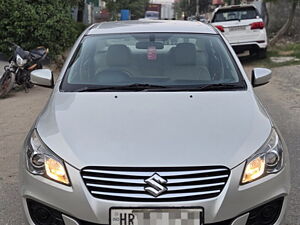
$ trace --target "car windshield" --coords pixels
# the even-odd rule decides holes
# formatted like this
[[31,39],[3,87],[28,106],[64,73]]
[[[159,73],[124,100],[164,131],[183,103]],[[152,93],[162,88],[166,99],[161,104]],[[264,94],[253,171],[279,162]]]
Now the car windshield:
[[116,91],[133,90],[155,91],[164,90],[176,91],[185,90],[196,90],[200,88],[203,90],[246,89],[246,84],[224,42],[219,35],[174,33],[135,33],[133,34],[113,34],[86,36],[78,47],[69,64],[61,86],[61,91],[107,91],[112,90]]
[[155,11],[147,11],[145,15],[145,17],[159,17],[159,13]]
[[245,8],[236,8],[222,9],[218,10],[213,19],[212,22],[223,22],[235,20],[239,20],[256,19],[258,15],[258,13],[254,7],[247,7]]

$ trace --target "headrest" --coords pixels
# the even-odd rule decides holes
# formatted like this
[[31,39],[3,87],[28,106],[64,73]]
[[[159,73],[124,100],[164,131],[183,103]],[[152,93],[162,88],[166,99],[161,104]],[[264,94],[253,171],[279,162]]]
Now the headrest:
[[196,41],[195,46],[196,46],[196,50],[199,51],[205,51],[205,44],[204,40],[198,38]]
[[241,19],[251,19],[247,17],[249,17],[249,15],[247,14],[243,15],[242,14]]
[[119,44],[115,44],[117,45],[112,45],[108,47],[106,58],[107,64],[110,66],[124,66],[129,64],[131,59],[131,54],[130,50],[127,46]]
[[175,61],[176,64],[179,65],[195,65],[196,63],[196,48],[194,44],[190,43],[181,43],[177,45],[174,51]]

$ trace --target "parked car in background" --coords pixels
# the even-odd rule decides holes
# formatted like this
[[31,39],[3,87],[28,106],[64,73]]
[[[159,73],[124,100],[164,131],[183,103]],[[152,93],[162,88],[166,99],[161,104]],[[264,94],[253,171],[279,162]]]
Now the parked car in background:
[[[221,225],[278,225],[283,223],[290,189],[290,176],[288,150],[280,133],[254,93],[253,88],[268,83],[271,77],[271,70],[255,67],[250,82],[235,53],[226,39],[213,27],[199,22],[177,21],[145,21],[108,22],[91,26],[77,40],[61,72],[48,103],[28,133],[20,156],[20,190],[27,223],[31,225],[173,225]],[[49,69],[32,71],[32,83],[53,88],[53,77]]]
[[143,19],[154,20],[159,20],[160,18],[160,13],[157,11],[146,11],[145,14],[145,18]]
[[186,20],[193,21],[199,21],[205,23],[207,23],[208,22],[205,16],[203,15],[198,16],[194,15],[194,16],[187,17],[189,18]]
[[257,10],[254,5],[232,5],[234,6],[229,6],[217,8],[214,12],[212,18],[212,24],[222,32],[237,53],[240,53],[249,50],[251,54],[257,54],[261,58],[265,58],[268,44],[267,38],[267,34],[264,23]]
[[163,1],[164,0],[155,0],[148,4],[146,8],[145,19],[153,19],[170,20],[175,19],[175,16],[174,7],[172,3]]
[[157,4],[151,3],[147,5],[145,15],[145,19],[157,20],[161,19],[161,4]]
[[200,15],[198,19],[200,22],[207,23],[207,20],[205,16],[204,15]]
[[190,16],[186,18],[188,19],[186,20],[191,21],[197,21],[196,18],[196,16]]

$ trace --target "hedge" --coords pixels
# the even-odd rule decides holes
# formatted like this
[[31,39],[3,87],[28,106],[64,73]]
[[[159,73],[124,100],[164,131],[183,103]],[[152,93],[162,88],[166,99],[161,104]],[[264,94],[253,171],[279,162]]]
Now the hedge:
[[71,17],[71,5],[75,0],[1,0],[0,9],[0,52],[8,53],[8,43],[5,41],[10,41],[16,43],[26,50],[34,48],[38,46],[45,46],[51,50],[49,54],[52,58],[60,54],[74,43],[75,40],[82,30],[82,26],[78,25]]

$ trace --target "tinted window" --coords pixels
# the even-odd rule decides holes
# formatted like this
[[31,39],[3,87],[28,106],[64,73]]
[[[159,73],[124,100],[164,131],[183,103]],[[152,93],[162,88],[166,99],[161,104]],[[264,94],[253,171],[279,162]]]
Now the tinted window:
[[243,83],[243,79],[238,70],[222,39],[217,35],[192,34],[174,33],[140,33],[138,34],[121,34],[90,36],[85,37],[75,53],[66,73],[61,87],[65,91],[73,91],[77,89],[88,85],[97,86],[110,85],[117,86],[141,83],[145,84],[183,87],[191,85],[216,84],[238,84]]
[[240,20],[253,19],[257,18],[258,14],[255,8],[251,7],[247,8],[243,8],[225,9],[218,10],[214,17],[212,21],[213,22],[222,22],[236,20]]
[[145,17],[157,17],[158,18],[159,17],[159,13],[155,11],[147,11],[145,15]]

